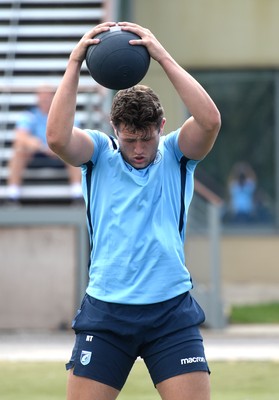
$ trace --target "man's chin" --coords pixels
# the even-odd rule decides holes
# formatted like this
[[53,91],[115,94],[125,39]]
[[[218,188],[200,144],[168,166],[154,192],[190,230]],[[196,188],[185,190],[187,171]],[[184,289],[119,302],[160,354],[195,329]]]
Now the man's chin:
[[140,170],[145,168],[150,164],[146,162],[146,161],[144,162],[134,162],[130,165],[134,166],[132,167],[138,170]]

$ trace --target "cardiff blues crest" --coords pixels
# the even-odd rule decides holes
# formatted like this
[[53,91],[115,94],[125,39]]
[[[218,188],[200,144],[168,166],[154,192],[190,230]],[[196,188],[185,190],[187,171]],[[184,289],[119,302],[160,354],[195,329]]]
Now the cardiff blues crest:
[[81,364],[84,365],[84,366],[89,364],[91,359],[92,353],[93,352],[87,351],[82,350],[81,354],[80,359]]

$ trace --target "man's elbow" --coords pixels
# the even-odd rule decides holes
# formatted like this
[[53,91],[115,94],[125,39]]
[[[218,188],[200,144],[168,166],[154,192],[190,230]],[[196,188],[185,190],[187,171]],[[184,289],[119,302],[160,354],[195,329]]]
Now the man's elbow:
[[60,153],[63,146],[62,145],[58,137],[57,138],[57,133],[56,131],[51,129],[52,128],[47,128],[46,135],[48,146],[54,153],[58,154]]
[[208,131],[215,133],[217,135],[220,130],[221,126],[221,115],[218,109],[216,108],[210,115],[208,122]]
[[46,138],[48,145],[51,150],[54,150],[55,144],[57,140],[55,137],[55,136],[51,129],[47,128],[46,134]]

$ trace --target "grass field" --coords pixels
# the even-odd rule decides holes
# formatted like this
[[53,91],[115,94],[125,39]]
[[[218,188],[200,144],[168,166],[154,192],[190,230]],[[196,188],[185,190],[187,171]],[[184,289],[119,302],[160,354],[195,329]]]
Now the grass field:
[[279,302],[271,302],[269,303],[258,304],[248,305],[234,305],[231,310],[230,321],[232,323],[242,323],[240,324],[252,323],[263,324],[268,323],[272,324],[279,323]]
[[[212,400],[274,400],[278,398],[279,388],[279,363],[269,362],[211,362],[210,366],[212,373],[211,377],[212,387]],[[0,399],[7,400],[60,400],[65,399],[66,375],[63,364],[58,362],[52,363],[44,363],[0,362]],[[143,362],[137,362],[134,367],[123,390],[118,398],[121,400],[157,400],[160,398],[152,384]]]

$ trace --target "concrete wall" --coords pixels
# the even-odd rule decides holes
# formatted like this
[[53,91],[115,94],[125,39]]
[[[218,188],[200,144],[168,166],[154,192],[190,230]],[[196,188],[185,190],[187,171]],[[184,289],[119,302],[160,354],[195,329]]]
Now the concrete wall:
[[278,260],[279,236],[271,234],[267,235],[257,235],[249,236],[240,234],[238,235],[226,235],[222,237],[221,251],[222,269],[222,278],[223,282],[249,284],[252,282],[263,285],[276,284],[278,285],[278,300],[279,298],[279,275]]
[[[279,275],[278,260],[279,236],[274,234],[241,234],[240,231],[237,235],[226,233],[221,236],[220,251],[221,281],[223,285],[239,285],[263,285],[278,284],[278,300],[279,298]],[[209,256],[210,252],[209,243],[205,237],[192,235],[188,237],[187,248],[186,246],[187,263],[194,278],[201,283],[207,283],[210,277],[209,264],[210,259]]]
[[0,207],[0,329],[64,329],[71,326],[71,321],[84,293],[88,278],[87,264],[88,260],[88,238],[86,228],[86,213],[84,207],[38,207]]
[[173,55],[177,61],[183,65],[193,68],[226,67],[277,67],[279,63],[278,45],[279,27],[278,23],[279,5],[278,0],[236,0],[232,1],[216,0],[174,0],[170,2],[163,2],[159,0],[143,0],[134,2],[134,21],[149,28],[159,39]]
[[77,246],[75,240],[75,230],[72,226],[67,228],[56,226],[49,227],[43,226],[29,227],[5,228],[0,230],[0,253],[1,257],[0,270],[1,281],[0,286],[0,329],[27,329],[31,328],[42,329],[55,329],[69,326],[74,313],[75,297],[75,277],[76,259],[75,254]]
[[279,276],[278,259],[279,235],[271,232],[267,233],[259,233],[254,232],[246,233],[240,231],[237,233],[230,233],[226,232],[221,235],[219,260],[215,259],[220,266],[220,274],[215,268],[216,264],[212,262],[212,251],[208,240],[205,236],[189,235],[186,249],[187,265],[190,270],[193,280],[197,290],[202,292],[205,290],[214,292],[217,285],[219,295],[221,295],[221,299],[223,310],[228,313],[232,305],[277,302],[279,301]]

